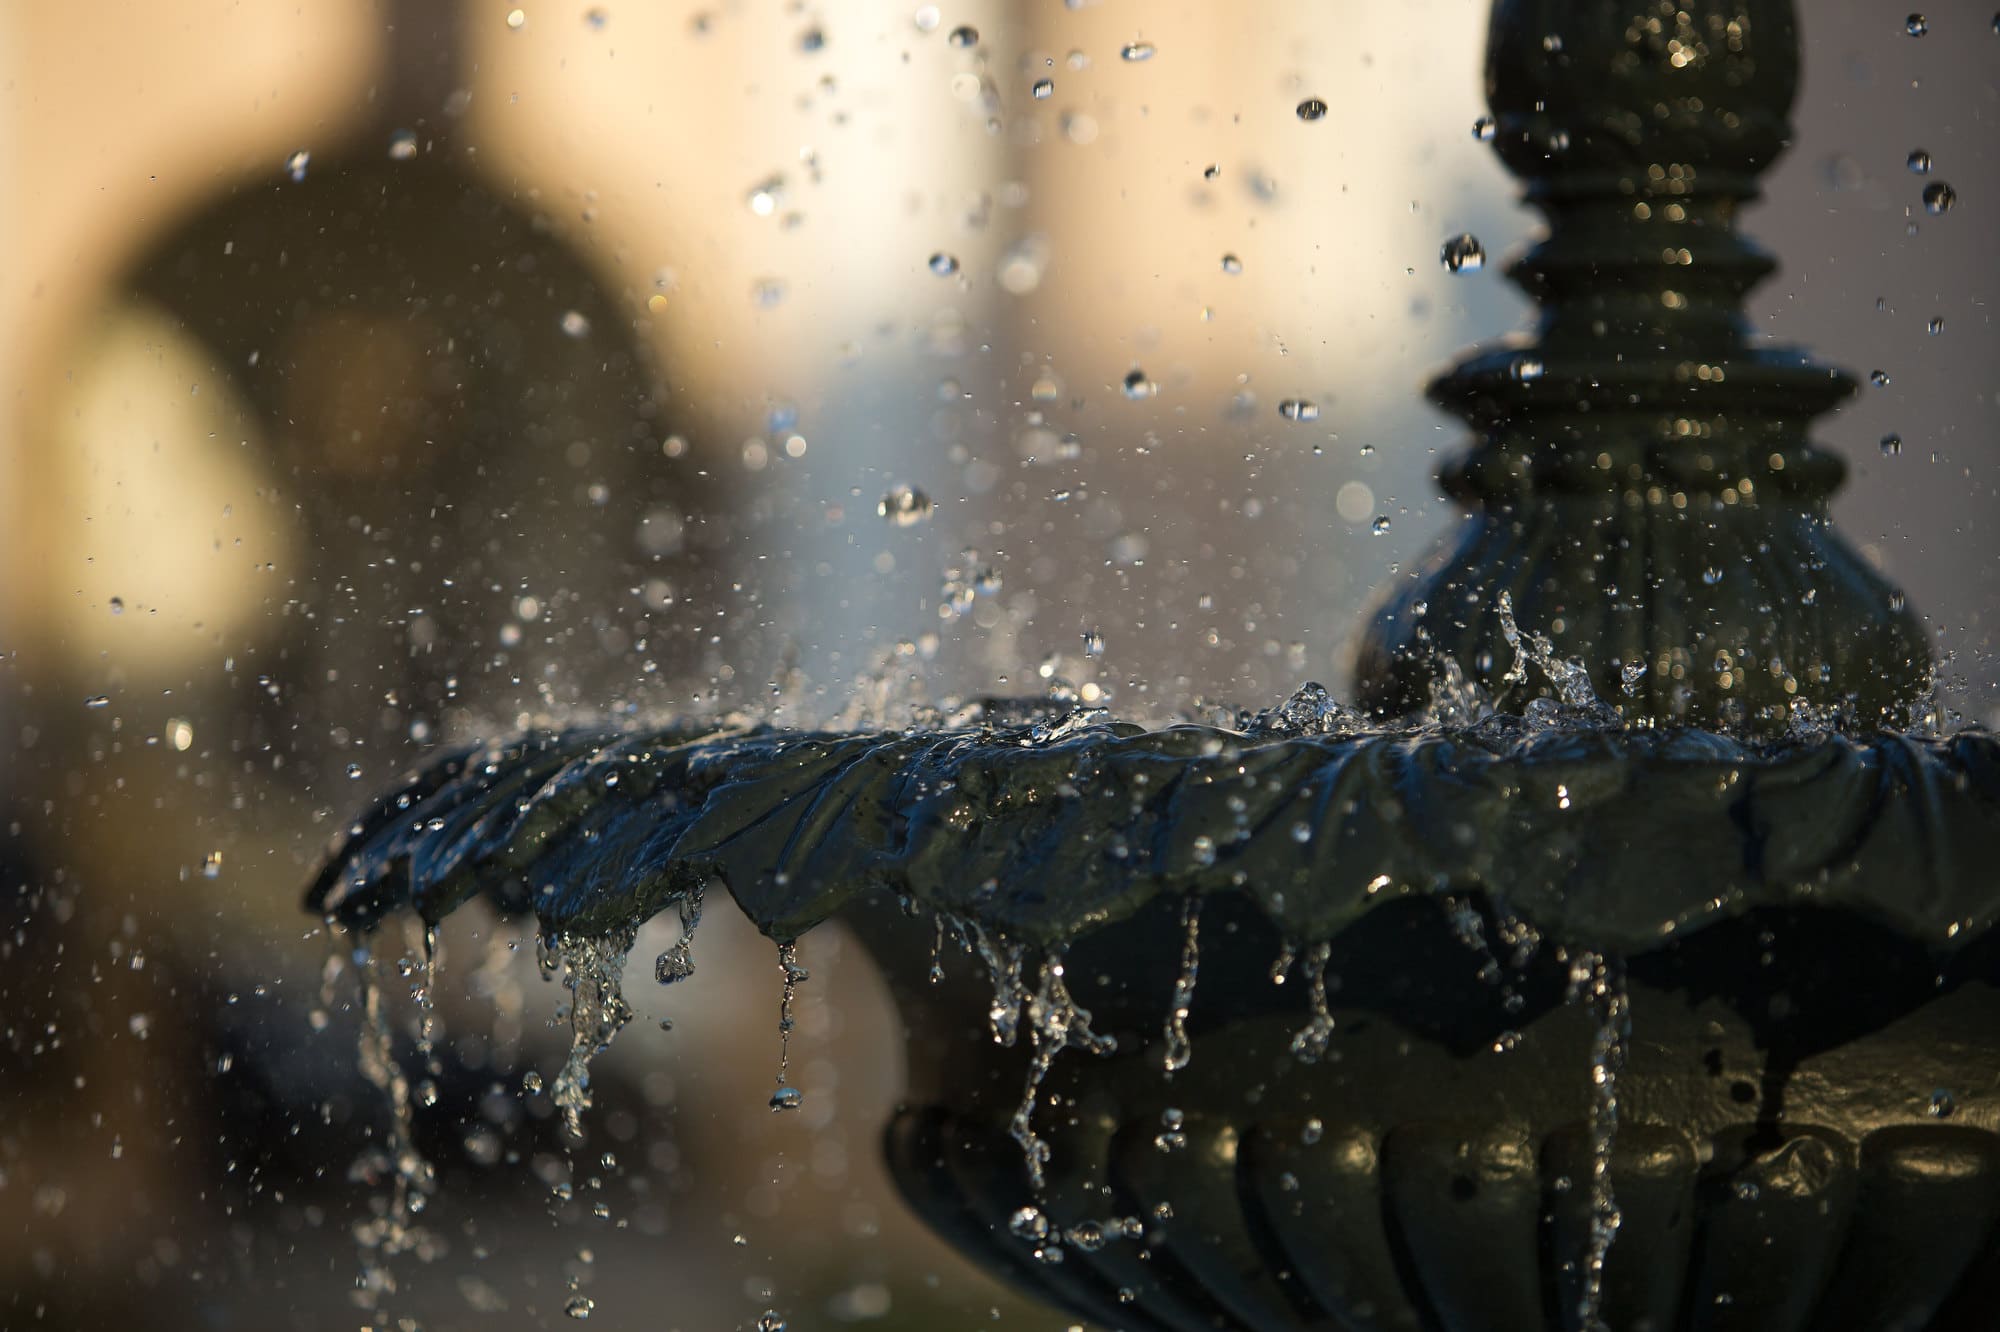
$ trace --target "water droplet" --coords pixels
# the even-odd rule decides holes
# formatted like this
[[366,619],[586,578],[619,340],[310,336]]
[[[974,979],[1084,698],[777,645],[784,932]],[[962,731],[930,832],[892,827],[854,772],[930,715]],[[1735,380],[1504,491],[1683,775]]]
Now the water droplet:
[[1308,122],[1318,121],[1324,117],[1329,109],[1327,105],[1321,98],[1313,97],[1302,101],[1297,105],[1296,114],[1300,120]]
[[1923,37],[1929,32],[1929,26],[1926,16],[1920,13],[1910,13],[1905,20],[1905,32],[1912,37]]
[[746,195],[746,205],[753,214],[760,217],[769,216],[775,212],[785,195],[785,178],[780,174],[774,174],[752,186]]
[[1719,568],[1711,566],[1704,569],[1702,575],[1702,580],[1705,585],[1713,586],[1720,583],[1723,578],[1723,571]]
[[1156,48],[1152,43],[1144,41],[1135,41],[1121,47],[1121,59],[1128,62],[1141,62],[1151,59],[1156,53]]
[[1082,637],[1083,651],[1087,658],[1096,659],[1101,658],[1105,651],[1105,640],[1103,634],[1097,630],[1093,629],[1083,632]]
[[[948,41],[951,46],[963,49],[975,46],[979,40],[978,30],[970,25],[959,25],[948,34]],[[920,17],[923,11],[919,11]],[[921,16],[919,22],[921,27]]]
[[1933,215],[1940,215],[1950,210],[1956,202],[1956,191],[1946,182],[1936,182],[1927,187],[1923,192],[1922,199],[1925,211]]
[[1532,382],[1541,379],[1545,372],[1545,365],[1539,358],[1531,355],[1522,355],[1513,360],[1509,368],[1512,378],[1521,382]]
[[116,615],[121,615],[125,607],[122,597],[117,596],[113,596],[109,599],[108,606],[111,614]]
[[774,1311],[766,1310],[756,1321],[754,1332],[787,1332],[787,1325],[786,1320]]
[[594,1301],[588,1297],[578,1295],[570,1298],[564,1306],[564,1311],[569,1318],[579,1320],[589,1319],[594,1308]]
[[346,765],[345,772],[347,777],[352,780],[359,779],[363,776],[364,771],[362,767],[359,763],[350,763]]
[[1320,412],[1317,404],[1309,400],[1301,399],[1284,399],[1278,406],[1279,415],[1285,420],[1296,423],[1310,423],[1318,420]]
[[925,492],[906,484],[898,484],[878,501],[877,514],[897,527],[912,527],[928,521],[934,512],[933,502]]
[[1927,332],[1933,336],[1939,335],[1943,331],[1944,325],[1944,320],[1940,317],[1934,317],[1927,323]]
[[1056,89],[1052,79],[1043,78],[1036,81],[1032,86],[1031,92],[1034,100],[1045,100],[1051,97]]
[[311,155],[309,150],[301,149],[288,156],[284,164],[284,169],[289,178],[295,183],[301,182],[306,179]]
[[1219,178],[1221,171],[1219,164],[1211,163],[1204,169],[1203,174],[1204,179],[1209,180],[1214,180]]
[[772,1094],[769,1101],[770,1107],[774,1112],[792,1111],[800,1108],[803,1100],[803,1093],[796,1086],[786,1085],[777,1088]]
[[1472,134],[1475,139],[1481,142],[1490,142],[1494,139],[1496,131],[1496,122],[1492,116],[1480,116],[1472,124]]
[[936,30],[941,21],[941,12],[938,6],[933,4],[926,4],[915,11],[912,17],[913,24],[921,32],[928,33]]
[[1123,380],[1122,388],[1126,397],[1134,401],[1149,399],[1156,395],[1157,387],[1147,376],[1142,368],[1134,368]]
[[1644,663],[1627,662],[1620,669],[1621,690],[1625,697],[1632,698],[1637,697],[1641,680],[1647,674],[1648,668]]
[[1902,448],[1902,441],[1900,435],[1892,433],[1883,436],[1880,441],[1880,450],[1883,456],[1890,457],[1899,455]]
[[205,857],[202,868],[204,878],[214,879],[219,877],[224,859],[224,853],[220,850],[211,850]]
[[393,161],[407,161],[416,157],[419,149],[419,141],[415,132],[404,129],[393,132],[389,139],[387,154]]
[[1936,1088],[1930,1095],[1926,1112],[1933,1118],[1948,1118],[1956,1111],[1955,1098],[1952,1092],[1944,1088]]
[[511,30],[519,31],[526,25],[527,17],[524,9],[514,8],[507,13],[505,17],[506,26]]
[[1371,523],[1371,533],[1378,535],[1387,533],[1391,528],[1391,520],[1386,516],[1376,516]]
[[1227,253],[1222,257],[1221,264],[1222,270],[1225,274],[1236,275],[1243,271],[1242,263],[1239,257],[1232,253]]
[[959,261],[952,255],[942,252],[932,253],[928,261],[928,267],[933,274],[942,277],[954,275],[959,270]]
[[608,12],[601,6],[588,9],[584,16],[586,24],[596,30],[603,30],[608,22]]
[[561,315],[560,326],[563,333],[573,339],[582,339],[589,334],[591,326],[589,319],[579,311],[570,310]]
[[1931,172],[1933,164],[1931,154],[1925,150],[1920,148],[1912,150],[1907,156],[1907,169],[1914,174],[1925,175]]
[[808,29],[801,35],[799,41],[800,49],[807,54],[815,53],[823,49],[826,43],[826,39],[823,29],[815,26]]
[[1032,1243],[1039,1243],[1047,1239],[1051,1228],[1048,1219],[1039,1209],[1032,1206],[1025,1206],[1015,1211],[1009,1218],[1009,1230],[1016,1237]]
[[1869,381],[1874,387],[1885,387],[1890,384],[1891,379],[1887,372],[1880,369],[1876,369],[1870,372]]
[[1441,262],[1446,271],[1455,274],[1477,271],[1482,268],[1486,258],[1483,246],[1476,236],[1466,233],[1446,240],[1441,247]]

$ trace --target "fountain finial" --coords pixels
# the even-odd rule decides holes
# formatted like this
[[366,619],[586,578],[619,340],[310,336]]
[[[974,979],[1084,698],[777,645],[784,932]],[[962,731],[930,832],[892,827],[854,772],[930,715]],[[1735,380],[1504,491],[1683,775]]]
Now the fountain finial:
[[1561,655],[1582,659],[1601,697],[1626,696],[1627,714],[1698,725],[1782,729],[1797,703],[1869,724],[1898,722],[1929,685],[1930,651],[1904,600],[1828,527],[1827,504],[1845,465],[1807,440],[1807,425],[1853,391],[1854,381],[1795,349],[1762,344],[1742,314],[1743,297],[1775,264],[1735,230],[1737,213],[1786,142],[1800,64],[1791,0],[1496,1],[1485,74],[1496,148],[1549,222],[1548,235],[1513,265],[1510,276],[1542,305],[1535,335],[1480,347],[1430,386],[1430,397],[1473,425],[1477,441],[1439,480],[1470,516],[1418,577],[1393,589],[1363,641],[1358,681],[1362,702],[1384,716],[1424,707],[1447,659],[1498,695],[1513,664],[1498,605],[1507,592],[1522,625],[1550,635]]

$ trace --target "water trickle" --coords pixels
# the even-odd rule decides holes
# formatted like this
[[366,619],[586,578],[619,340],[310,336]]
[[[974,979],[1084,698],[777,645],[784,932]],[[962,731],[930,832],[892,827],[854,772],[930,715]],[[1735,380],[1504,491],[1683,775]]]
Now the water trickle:
[[431,1237],[414,1219],[424,1211],[437,1186],[434,1168],[416,1149],[413,1132],[414,1114],[410,1080],[397,1062],[372,954],[359,948],[352,957],[360,992],[360,1023],[357,1048],[359,1071],[385,1097],[391,1114],[385,1150],[370,1150],[354,1164],[353,1177],[372,1182],[387,1174],[390,1182],[388,1194],[371,1199],[371,1216],[353,1227],[361,1268],[355,1295],[362,1308],[379,1309],[381,1299],[397,1290],[391,1259],[414,1251],[426,1258]]
[[1605,1263],[1622,1221],[1610,1176],[1620,1111],[1617,1079],[1624,1066],[1631,1033],[1630,1003],[1622,960],[1601,953],[1583,952],[1572,957],[1569,999],[1588,1005],[1594,1021],[1591,1051],[1591,1101],[1589,1122],[1592,1156],[1589,1189],[1590,1218],[1578,1306],[1578,1325],[1586,1332],[1610,1332],[1601,1315]]
[[780,1057],[776,1077],[776,1086],[769,1103],[774,1112],[797,1110],[803,1102],[802,1092],[788,1083],[789,1063],[789,1043],[794,1024],[794,1007],[798,985],[809,979],[809,972],[798,963],[796,941],[779,944],[778,957],[783,977],[779,1028],[780,1040]]
[[1309,1015],[1307,1024],[1294,1035],[1290,1048],[1294,1058],[1305,1063],[1317,1063],[1328,1053],[1335,1026],[1330,1007],[1327,972],[1331,949],[1330,943],[1323,941],[1310,946],[1305,958],[1305,968],[1309,981]]
[[551,1096],[562,1117],[564,1129],[570,1140],[582,1138],[582,1113],[591,1107],[589,1061],[604,1050],[634,1015],[622,992],[622,972],[636,932],[631,926],[602,937],[562,935],[547,941],[547,955],[553,955],[564,968],[563,987],[569,992],[570,1050],[553,1083]]
[[975,924],[972,931],[975,947],[987,967],[995,990],[988,1012],[989,1028],[996,1044],[1012,1047],[1017,1040],[1020,1016],[1028,998],[1023,978],[1025,947],[1007,940],[994,940]]
[[1022,1149],[1032,1189],[1039,1195],[1045,1185],[1045,1169],[1051,1154],[1049,1144],[1033,1131],[1033,1114],[1041,1086],[1061,1049],[1074,1045],[1100,1057],[1115,1052],[1116,1040],[1090,1030],[1091,1012],[1078,1006],[1068,992],[1061,951],[1053,949],[1042,962],[1038,987],[1026,1005],[1032,1050],[1022,1099],[1010,1123],[1009,1134]]
[[1199,927],[1201,898],[1191,895],[1182,903],[1181,920],[1184,936],[1181,952],[1180,971],[1175,983],[1165,1024],[1165,1049],[1162,1066],[1169,1073],[1178,1072],[1191,1063],[1192,1051],[1186,1025],[1194,996],[1199,971]]

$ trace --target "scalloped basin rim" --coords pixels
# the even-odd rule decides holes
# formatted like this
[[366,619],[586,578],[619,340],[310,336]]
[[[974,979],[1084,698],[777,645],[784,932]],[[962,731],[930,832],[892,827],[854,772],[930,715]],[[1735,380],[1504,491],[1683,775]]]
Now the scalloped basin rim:
[[1807,905],[1851,912],[1938,949],[1954,949],[1993,927],[2000,895],[1987,858],[2000,843],[2000,740],[1974,729],[1939,739],[1892,733],[1761,744],[1696,730],[1541,727],[1499,716],[1470,727],[1268,736],[1191,723],[1156,729],[1079,718],[1063,723],[887,733],[601,728],[535,732],[446,752],[382,797],[335,845],[307,895],[310,909],[355,927],[407,906],[433,923],[475,895],[535,916],[549,935],[626,931],[704,884],[721,881],[764,933],[788,941],[857,898],[881,890],[1023,944],[1057,948],[1161,895],[1246,891],[1291,940],[1326,940],[1380,903],[1415,893],[1476,893],[1561,941],[1634,954],[1759,907]]

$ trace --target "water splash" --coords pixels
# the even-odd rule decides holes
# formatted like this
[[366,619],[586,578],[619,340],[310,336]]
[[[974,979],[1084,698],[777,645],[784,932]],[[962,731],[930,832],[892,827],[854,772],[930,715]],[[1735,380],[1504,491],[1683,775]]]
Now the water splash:
[[1298,954],[1296,945],[1287,939],[1282,943],[1279,955],[1270,966],[1268,973],[1270,982],[1275,986],[1284,986],[1297,960]]
[[1309,1000],[1310,1014],[1307,1024],[1295,1034],[1290,1047],[1293,1057],[1303,1063],[1317,1063],[1327,1055],[1335,1028],[1335,1023],[1330,1010],[1327,971],[1331,950],[1330,942],[1322,941],[1311,946],[1305,957],[1305,969],[1309,978]]
[[1037,988],[1025,1005],[1032,1048],[1023,1096],[1009,1125],[1009,1134],[1022,1149],[1032,1191],[1042,1193],[1045,1183],[1045,1169],[1052,1153],[1048,1143],[1033,1130],[1033,1114],[1041,1086],[1060,1051],[1072,1045],[1102,1057],[1116,1051],[1115,1039],[1092,1032],[1090,1011],[1077,1005],[1067,989],[1062,952],[1053,950],[1043,959]]
[[[1578,661],[1557,657],[1552,641],[1540,633],[1522,630],[1516,622],[1510,594],[1503,591],[1498,597],[1497,610],[1503,636],[1515,654],[1514,662],[1502,678],[1509,683],[1527,683],[1529,663],[1541,671],[1556,691],[1559,715],[1546,721],[1572,725],[1617,725],[1622,719],[1617,709],[1600,702],[1590,684],[1588,670]],[[1542,720],[1532,702],[1525,711],[1531,723]]]
[[803,1102],[803,1092],[789,1084],[789,1042],[795,1023],[794,1008],[798,986],[810,977],[810,973],[797,961],[797,943],[789,941],[778,946],[778,958],[783,977],[779,1026],[780,1055],[776,1078],[776,1087],[768,1103],[774,1112],[797,1110]]
[[1572,957],[1569,1000],[1587,1004],[1594,1020],[1591,1055],[1591,1105],[1589,1122],[1592,1154],[1589,1196],[1590,1218],[1578,1306],[1578,1326],[1585,1332],[1611,1332],[1601,1316],[1605,1264],[1623,1219],[1612,1188],[1611,1167],[1620,1113],[1617,1079],[1626,1061],[1631,1031],[1630,1001],[1622,960],[1603,953],[1581,952]]
[[1194,997],[1199,968],[1199,927],[1201,898],[1191,895],[1182,904],[1181,921],[1184,933],[1179,974],[1175,984],[1165,1024],[1165,1050],[1162,1064],[1167,1073],[1179,1072],[1190,1064],[1193,1050],[1185,1027]]
[[561,1113],[565,1132],[572,1141],[583,1137],[582,1114],[593,1104],[588,1063],[606,1048],[634,1015],[622,992],[622,973],[637,930],[630,927],[600,937],[561,935],[545,941],[544,968],[552,957],[564,970],[563,986],[570,992],[569,1015],[572,1036],[569,1054],[553,1085],[552,1098]]

